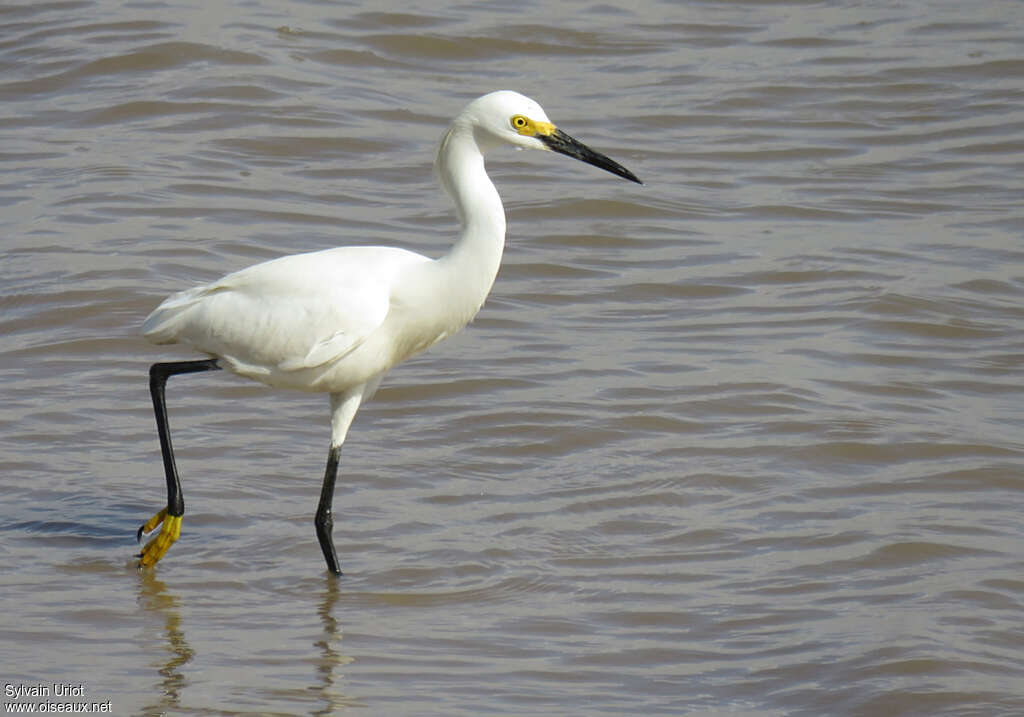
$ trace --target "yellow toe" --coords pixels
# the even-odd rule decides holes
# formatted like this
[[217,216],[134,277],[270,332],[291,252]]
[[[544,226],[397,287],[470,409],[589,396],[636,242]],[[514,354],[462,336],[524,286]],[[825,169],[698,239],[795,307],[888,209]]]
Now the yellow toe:
[[166,507],[159,511],[142,526],[139,531],[140,538],[142,534],[147,534],[151,532],[164,521],[167,513]]
[[154,565],[164,556],[180,536],[182,516],[167,516],[165,508],[157,514],[143,526],[144,532],[149,532],[162,522],[161,531],[144,546],[140,554],[140,567],[148,567]]

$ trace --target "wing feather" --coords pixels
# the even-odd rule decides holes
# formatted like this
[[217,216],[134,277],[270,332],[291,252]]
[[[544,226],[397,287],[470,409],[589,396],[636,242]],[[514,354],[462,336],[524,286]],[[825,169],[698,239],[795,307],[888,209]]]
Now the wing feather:
[[430,261],[425,257],[405,250],[383,247],[349,247],[284,257],[238,271],[210,284],[183,291],[168,298],[145,320],[142,329],[146,338],[155,343],[183,343],[228,361],[237,371],[253,375],[314,368],[340,359],[362,344],[384,321],[391,307],[391,289],[399,273],[410,265]]

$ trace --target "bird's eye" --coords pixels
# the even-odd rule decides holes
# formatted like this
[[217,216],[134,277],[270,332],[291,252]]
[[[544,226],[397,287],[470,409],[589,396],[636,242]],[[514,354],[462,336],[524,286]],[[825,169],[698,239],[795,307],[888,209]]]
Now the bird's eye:
[[521,115],[517,115],[512,117],[511,122],[513,128],[519,131],[526,129],[529,125],[529,120],[525,116]]

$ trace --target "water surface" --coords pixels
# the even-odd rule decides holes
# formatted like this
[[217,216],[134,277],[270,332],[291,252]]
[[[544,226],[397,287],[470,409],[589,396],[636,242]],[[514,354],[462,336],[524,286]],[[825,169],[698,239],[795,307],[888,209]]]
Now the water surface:
[[[549,4],[119,3],[102,1],[11,5],[0,9],[0,357],[0,586],[0,661],[5,685],[79,684],[116,714],[484,714],[1015,715],[1024,713],[1024,411],[1024,180],[1024,10],[1018,3],[567,3]],[[181,540],[152,572],[134,568],[135,529],[165,501],[146,373],[150,362],[194,357],[185,348],[148,346],[137,333],[143,317],[168,294],[267,258],[343,244],[393,244],[438,257],[456,234],[453,212],[430,174],[436,143],[450,118],[472,97],[502,87],[534,96],[562,128],[637,172],[642,188],[552,154],[501,152],[487,164],[505,200],[510,228],[504,263],[491,297],[470,329],[396,370],[357,419],[344,450],[334,533],[345,578],[327,576],[311,525],[329,437],[326,397],[274,391],[225,374],[177,377],[168,392],[188,510]]]

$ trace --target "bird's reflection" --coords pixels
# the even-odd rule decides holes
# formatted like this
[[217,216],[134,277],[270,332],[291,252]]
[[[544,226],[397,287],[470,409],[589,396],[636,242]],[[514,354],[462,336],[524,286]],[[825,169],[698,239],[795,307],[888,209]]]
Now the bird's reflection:
[[[146,619],[139,642],[146,654],[151,655],[159,679],[153,686],[154,701],[143,710],[147,714],[160,714],[182,709],[181,699],[189,684],[185,669],[197,654],[187,640],[180,612],[182,599],[150,570],[140,570],[138,574],[138,603]],[[296,598],[296,608],[304,604],[315,608],[322,626],[322,635],[311,644],[317,653],[309,658],[315,667],[315,673],[310,676],[312,691],[323,702],[323,706],[310,712],[316,715],[333,715],[353,707],[366,707],[364,703],[345,695],[341,689],[343,678],[341,670],[354,660],[339,650],[342,635],[342,623],[335,615],[341,592],[337,576],[327,574],[317,602],[305,602],[300,598]],[[305,685],[295,690],[307,699],[311,690]],[[162,631],[152,629],[154,620],[159,621]]]
[[316,715],[327,715],[336,714],[346,707],[357,706],[358,702],[347,696],[340,690],[341,675],[338,671],[339,667],[349,664],[353,661],[352,657],[342,654],[338,649],[342,636],[341,622],[335,617],[335,608],[340,597],[339,580],[333,575],[326,575],[324,587],[318,610],[319,617],[323,626],[323,636],[313,644],[322,654],[316,671],[321,684],[320,693],[325,703],[323,708],[312,713]]
[[[146,709],[146,713],[160,713],[172,708],[180,708],[180,698],[187,681],[181,669],[193,659],[195,652],[189,644],[182,629],[179,609],[180,599],[168,590],[166,584],[157,578],[152,570],[140,570],[139,574],[139,603],[145,614],[162,618],[164,640],[160,641],[159,649],[151,652],[160,656],[157,660],[157,672],[162,677],[155,690],[160,700]],[[144,643],[154,642],[153,635],[148,629],[144,631]]]

